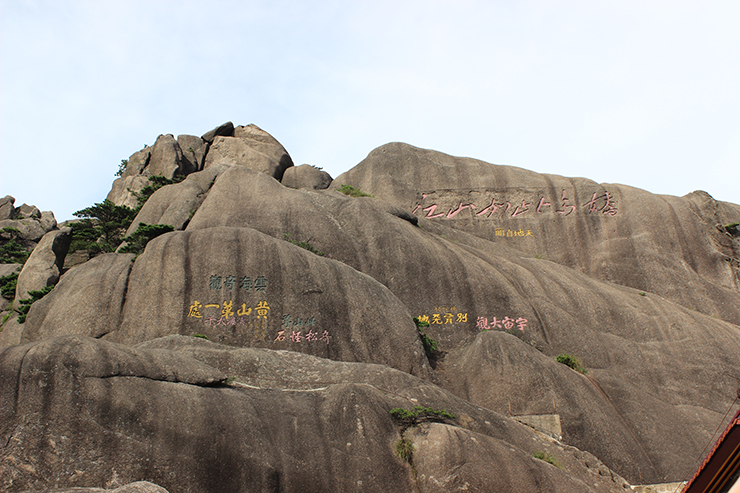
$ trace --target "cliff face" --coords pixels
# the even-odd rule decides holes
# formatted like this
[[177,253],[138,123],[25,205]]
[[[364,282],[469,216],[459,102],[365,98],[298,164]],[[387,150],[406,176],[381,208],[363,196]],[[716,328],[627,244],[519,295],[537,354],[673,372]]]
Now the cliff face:
[[[394,143],[375,149],[360,164],[334,180],[314,166],[295,166],[280,142],[257,127],[225,125],[199,137],[158,138],[156,145],[135,153],[108,198],[121,206],[135,200],[123,182],[143,188],[152,174],[188,175],[186,180],[160,188],[144,203],[127,234],[133,234],[139,223],[171,225],[175,230],[150,240],[142,254],[107,253],[63,272],[54,290],[33,304],[25,322],[0,331],[0,342],[8,346],[0,355],[0,453],[8,465],[0,474],[0,484],[10,491],[77,486],[116,486],[143,479],[174,491],[617,491],[630,483],[678,481],[686,477],[734,397],[740,373],[740,270],[739,205],[717,202],[703,191],[679,197],[659,196],[625,186],[537,173]],[[563,430],[559,442],[516,422],[511,416],[558,413]],[[391,409],[429,408],[412,423],[392,417]],[[582,373],[556,361],[558,355],[576,356],[588,372]],[[429,412],[447,410],[454,419]]]

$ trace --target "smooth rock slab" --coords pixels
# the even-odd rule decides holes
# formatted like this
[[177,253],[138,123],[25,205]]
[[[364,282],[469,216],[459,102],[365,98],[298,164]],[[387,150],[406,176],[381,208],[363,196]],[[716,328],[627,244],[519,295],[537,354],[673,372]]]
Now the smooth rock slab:
[[58,281],[64,264],[64,260],[70,245],[72,228],[66,227],[61,230],[46,233],[27,260],[18,278],[15,298],[21,300],[29,297],[28,291],[40,290],[46,287],[55,285]]

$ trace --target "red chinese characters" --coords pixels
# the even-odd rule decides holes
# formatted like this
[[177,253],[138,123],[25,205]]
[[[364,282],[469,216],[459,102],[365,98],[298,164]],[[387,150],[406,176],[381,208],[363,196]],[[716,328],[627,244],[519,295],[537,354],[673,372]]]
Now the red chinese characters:
[[[577,206],[568,195],[576,192],[562,189],[558,200],[551,196],[552,192],[520,189],[516,187],[494,191],[480,190],[445,190],[423,193],[413,208],[412,213],[423,213],[422,217],[430,219],[501,218],[501,219],[539,216],[550,213],[565,216],[571,215],[577,211]],[[613,217],[618,214],[615,197],[607,190],[602,192],[593,192],[589,198],[581,196],[582,209],[587,213],[602,213]]]
[[523,332],[527,325],[527,319],[520,317],[514,319],[507,316],[500,320],[494,316],[490,322],[488,317],[479,316],[477,319],[476,326],[480,331],[499,329],[508,330],[517,329]]

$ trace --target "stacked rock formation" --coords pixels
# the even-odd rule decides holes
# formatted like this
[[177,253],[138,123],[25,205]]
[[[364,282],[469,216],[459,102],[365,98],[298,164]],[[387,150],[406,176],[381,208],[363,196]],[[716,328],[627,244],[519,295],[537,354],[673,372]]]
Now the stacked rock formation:
[[[141,254],[107,253],[63,272],[54,290],[32,305],[25,323],[0,333],[0,429],[0,453],[8,465],[0,474],[0,485],[11,491],[82,487],[112,488],[143,479],[171,491],[623,491],[631,483],[677,482],[686,477],[735,395],[740,359],[740,207],[698,192],[682,197],[657,196],[631,187],[536,173],[394,143],[377,148],[355,167],[335,179],[312,165],[295,166],[280,142],[254,125],[239,128],[227,123],[201,136],[160,136],[153,147],[134,153],[107,198],[119,205],[130,205],[151,175],[188,177],[156,191],[141,208],[128,233],[139,223],[171,225],[175,230],[151,240]],[[514,417],[559,414],[563,435],[553,437],[526,426]],[[556,360],[566,355],[586,368],[580,372]],[[399,419],[399,407],[412,413],[416,405],[417,418]]]

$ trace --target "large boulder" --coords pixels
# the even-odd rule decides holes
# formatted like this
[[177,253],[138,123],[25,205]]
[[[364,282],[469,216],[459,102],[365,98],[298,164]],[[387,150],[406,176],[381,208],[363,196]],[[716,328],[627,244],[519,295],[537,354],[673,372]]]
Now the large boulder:
[[117,178],[113,183],[111,189],[106,198],[115,204],[120,206],[124,206],[135,209],[138,205],[138,199],[135,194],[149,183],[149,175],[144,174],[140,175],[134,175]]
[[190,168],[187,163],[183,160],[183,153],[173,135],[167,134],[158,137],[151,151],[151,156],[147,168],[148,173],[152,175],[164,176],[165,178],[172,179],[177,174],[186,174],[195,170]]
[[234,136],[234,126],[232,122],[226,122],[211,130],[202,135],[201,139],[209,144],[213,142],[214,138],[217,136]]
[[159,189],[146,201],[127,231],[126,236],[134,233],[140,223],[151,224],[165,224],[173,226],[175,230],[183,230],[205,199],[216,178],[227,169],[229,165],[221,165],[188,175],[184,181],[166,186]]
[[225,164],[244,166],[251,169],[262,172],[280,181],[287,168],[293,166],[290,156],[281,144],[269,134],[255,125],[250,125],[245,127],[238,127],[234,132],[234,137],[222,136],[215,137],[206,157],[204,168]]
[[316,190],[328,188],[332,182],[331,176],[326,172],[312,165],[304,164],[299,166],[286,169],[281,181],[284,186],[292,188],[300,188]]
[[[128,285],[128,277],[133,264],[134,254],[102,254],[71,270],[62,277],[58,285],[46,296],[32,305],[24,324],[23,341],[36,341],[62,334],[79,334],[94,337],[99,337],[120,326],[122,310],[125,302]],[[62,304],[68,304],[63,309]]]
[[183,168],[189,173],[201,170],[203,168],[205,156],[208,148],[208,142],[199,137],[188,135],[179,135],[177,138],[177,142],[182,152],[182,157],[184,164]]
[[29,291],[40,290],[46,287],[55,285],[58,281],[64,265],[64,260],[71,242],[71,228],[66,227],[62,229],[46,233],[26,261],[18,277],[16,293],[16,299],[24,299],[29,297]]
[[0,198],[0,221],[14,219],[15,215],[15,208],[14,206],[15,198],[9,195],[5,195],[7,196]]
[[143,149],[132,154],[127,161],[125,169],[119,178],[115,179],[112,185],[111,189],[106,198],[117,205],[124,205],[128,207],[134,208],[139,204],[135,193],[141,190],[148,182],[148,177],[151,173],[145,172],[152,154],[152,148],[147,146]]
[[[626,482],[615,474],[593,475],[577,450],[563,448],[533,430],[485,409],[472,406],[433,385],[397,371],[373,365],[334,362],[292,352],[229,348],[190,338],[157,340],[133,348],[77,335],[11,347],[0,353],[0,402],[14,404],[0,406],[0,431],[5,467],[0,472],[0,485],[8,491],[112,484],[144,479],[173,491],[211,492],[216,491],[250,492],[277,490],[291,492],[348,491],[408,491],[449,475],[453,456],[460,456],[465,443],[497,458],[503,464],[513,464],[518,474],[490,475],[490,460],[473,459],[455,475],[477,487],[468,491],[483,491],[479,477],[492,480],[485,491],[515,491],[524,484],[533,492],[565,491],[606,493],[625,490]],[[457,419],[439,427],[451,438],[437,439],[437,424],[405,430],[417,446],[414,454],[423,474],[417,478],[410,464],[397,457],[394,451],[403,430],[388,411],[400,407],[411,409],[416,404],[453,413]],[[532,457],[539,450],[553,455],[567,467],[567,473]],[[242,382],[261,372],[262,358],[269,360],[273,374],[262,373],[261,387]],[[337,383],[337,372],[352,380]]]
[[400,143],[391,143],[375,149],[358,165],[335,179],[333,187],[344,184],[359,188],[419,216],[516,249],[529,256],[543,257],[585,273],[592,277],[664,296],[685,306],[740,325],[740,236],[728,235],[723,226],[740,222],[740,205],[716,202],[705,192],[697,192],[682,198],[654,195],[642,190],[618,184],[598,184],[590,180],[542,174],[510,166],[495,165],[474,159],[457,157]]
[[[722,413],[733,393],[729,382],[718,388],[708,376],[702,383],[693,383],[694,370],[738,360],[740,337],[738,327],[684,308],[653,294],[599,281],[563,265],[523,255],[520,250],[422,218],[418,227],[392,213],[377,199],[348,197],[335,192],[313,192],[283,188],[266,176],[234,167],[220,176],[186,229],[206,231],[215,227],[254,228],[278,238],[283,236],[310,243],[314,248],[367,274],[384,284],[415,314],[431,322],[427,331],[450,355],[465,348],[481,329],[512,330],[552,359],[560,353],[576,353],[590,369],[597,368],[621,383],[607,394],[611,405],[618,402],[619,423],[626,423],[625,436],[637,435],[639,441],[626,445],[624,440],[612,440],[611,427],[600,425],[582,426],[583,405],[589,392],[599,393],[600,380],[589,381],[583,400],[570,401],[568,415],[580,417],[564,422],[568,439],[586,448],[629,477],[658,481],[665,476],[679,477],[688,465],[674,456],[664,444],[663,408],[675,406],[674,421],[702,436],[711,433],[710,417]],[[681,411],[682,402],[702,402],[701,431],[693,414]],[[668,390],[659,383],[665,380],[692,381],[691,387]],[[687,438],[684,449],[701,453],[700,441]],[[448,388],[454,392],[464,391],[462,380],[451,379]],[[487,393],[493,385],[475,371]],[[649,449],[650,461],[641,460],[641,448]],[[651,389],[652,399],[641,398],[645,388]],[[660,354],[670,347],[673,357],[667,359]],[[568,393],[564,381],[554,392]],[[518,414],[529,412],[524,405],[513,409]],[[623,454],[625,446],[631,447],[635,454]],[[651,423],[652,432],[645,429],[645,422]],[[631,410],[636,401],[641,412]],[[474,403],[484,401],[471,394]],[[514,382],[519,372],[511,372]]]
[[19,239],[26,244],[37,244],[45,234],[53,230],[56,226],[56,221],[51,212],[46,212],[41,217],[35,217],[14,219],[4,220],[0,221],[0,230],[6,228],[16,228],[19,232]]
[[[213,228],[206,231],[178,232],[169,233],[152,240],[127,274],[131,256],[117,255],[99,257],[65,275],[56,289],[32,306],[23,340],[31,341],[62,334],[83,334],[132,344],[170,334],[202,334],[213,340],[233,345],[295,350],[333,359],[381,363],[417,375],[428,375],[429,368],[410,312],[386,287],[340,262],[323,258],[291,244],[247,228]],[[81,304],[82,292],[88,300]],[[111,288],[100,289],[107,282]]]

